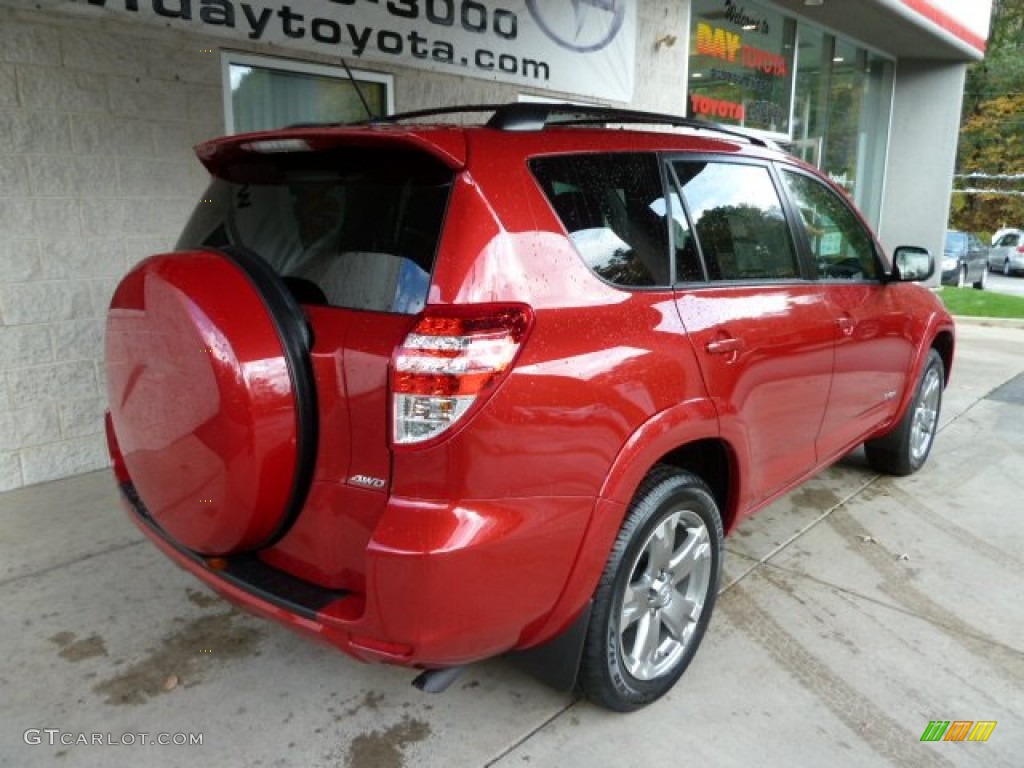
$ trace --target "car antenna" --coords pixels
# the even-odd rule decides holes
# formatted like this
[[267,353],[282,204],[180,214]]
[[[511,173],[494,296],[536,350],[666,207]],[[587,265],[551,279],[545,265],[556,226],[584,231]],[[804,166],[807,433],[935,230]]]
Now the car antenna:
[[358,83],[344,57],[339,57],[347,75],[357,94],[367,114],[368,122],[374,122],[379,118],[373,112]]

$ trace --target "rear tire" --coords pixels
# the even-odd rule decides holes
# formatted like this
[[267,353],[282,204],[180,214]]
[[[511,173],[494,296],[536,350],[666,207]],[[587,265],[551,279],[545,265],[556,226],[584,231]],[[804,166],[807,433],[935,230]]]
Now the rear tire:
[[614,545],[594,597],[593,612],[587,632],[579,681],[585,695],[594,703],[618,712],[634,711],[660,698],[676,683],[696,653],[711,616],[721,576],[723,528],[717,505],[707,485],[694,474],[659,465],[641,483]]
[[944,365],[941,357],[935,349],[931,349],[916,388],[914,396],[903,417],[893,430],[884,436],[864,442],[868,462],[873,469],[886,474],[905,476],[915,472],[923,466],[930,452],[937,429],[944,383]]
[[1012,272],[1010,265],[1009,259],[1005,259],[1003,267],[1003,275],[1008,277],[1011,276]]
[[986,286],[988,270],[985,267],[981,272],[979,277],[977,281],[973,282],[972,287],[977,290],[984,290]]

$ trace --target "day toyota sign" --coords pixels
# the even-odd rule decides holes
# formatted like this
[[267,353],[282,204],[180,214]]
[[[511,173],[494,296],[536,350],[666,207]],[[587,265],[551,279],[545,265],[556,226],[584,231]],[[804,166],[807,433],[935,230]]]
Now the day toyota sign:
[[75,0],[75,9],[128,15],[149,23],[236,39],[264,42],[357,60],[376,61],[591,97],[628,101],[633,97],[636,25],[636,3],[620,0],[504,0],[499,4],[468,0]]

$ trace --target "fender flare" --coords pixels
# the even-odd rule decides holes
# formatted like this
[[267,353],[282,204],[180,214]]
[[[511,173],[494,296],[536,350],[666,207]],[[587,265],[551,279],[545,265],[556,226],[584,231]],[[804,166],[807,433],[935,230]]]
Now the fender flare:
[[918,345],[910,367],[911,373],[908,377],[898,406],[892,418],[885,426],[874,433],[869,439],[881,437],[887,434],[900,422],[915,396],[917,384],[928,358],[929,350],[936,348],[935,341],[945,333],[949,338],[948,361],[941,348],[937,350],[943,358],[945,369],[943,387],[948,385],[955,348],[955,326],[939,313],[932,313],[926,322],[920,338],[927,339],[927,343]]
[[679,447],[699,440],[720,438],[718,415],[713,403],[707,397],[680,403],[654,415],[635,430],[614,460],[593,509],[573,566],[560,596],[546,616],[523,633],[522,647],[532,646],[538,642],[546,643],[570,628],[589,603],[605,565],[631,500],[642,480],[659,459]]
[[599,493],[599,497],[628,505],[643,479],[658,459],[680,446],[703,439],[721,437],[720,423],[717,411],[711,400],[706,397],[683,402],[656,414],[634,431],[616,457]]

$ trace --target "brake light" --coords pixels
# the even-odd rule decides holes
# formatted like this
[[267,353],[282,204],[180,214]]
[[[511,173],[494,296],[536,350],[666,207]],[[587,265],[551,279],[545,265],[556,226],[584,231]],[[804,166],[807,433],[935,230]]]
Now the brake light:
[[242,148],[251,152],[266,153],[303,152],[311,149],[310,145],[303,139],[267,139],[248,142],[242,145]]
[[458,423],[470,410],[479,397],[495,387],[511,367],[532,324],[533,314],[529,307],[518,305],[475,305],[470,307],[429,310],[420,318],[395,352],[391,374],[393,438],[395,444],[414,444],[434,438]]
[[1018,245],[1016,249],[1018,253],[1020,253],[1024,254],[1024,245]]

